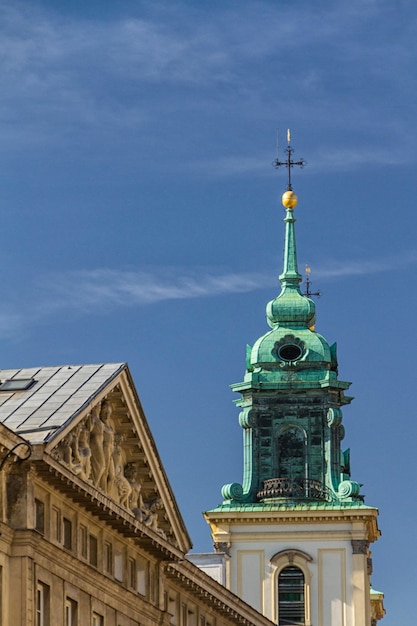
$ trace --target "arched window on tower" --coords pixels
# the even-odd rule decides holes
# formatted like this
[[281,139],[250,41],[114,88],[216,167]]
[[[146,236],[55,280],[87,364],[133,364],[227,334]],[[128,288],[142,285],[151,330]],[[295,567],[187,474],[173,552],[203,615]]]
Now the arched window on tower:
[[290,565],[281,570],[278,577],[278,626],[305,626],[305,583],[303,571],[295,566]]
[[278,477],[282,478],[297,479],[302,479],[306,478],[306,444],[305,433],[301,428],[294,426],[290,426],[281,431],[278,436],[277,446],[278,466]]

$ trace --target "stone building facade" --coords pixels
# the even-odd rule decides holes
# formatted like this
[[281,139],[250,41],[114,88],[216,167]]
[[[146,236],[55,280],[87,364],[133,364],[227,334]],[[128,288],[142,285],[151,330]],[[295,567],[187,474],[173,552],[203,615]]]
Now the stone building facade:
[[191,543],[167,479],[127,366],[123,363],[0,371],[0,626],[204,626],[271,626],[270,621],[185,559]]

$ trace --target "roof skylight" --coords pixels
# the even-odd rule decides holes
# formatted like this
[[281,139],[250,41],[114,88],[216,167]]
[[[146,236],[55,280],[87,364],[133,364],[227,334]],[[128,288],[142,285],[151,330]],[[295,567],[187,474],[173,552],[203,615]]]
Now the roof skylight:
[[29,389],[33,385],[35,381],[33,378],[27,379],[26,377],[25,379],[21,378],[21,379],[16,378],[12,379],[5,380],[0,383],[0,391],[20,391]]

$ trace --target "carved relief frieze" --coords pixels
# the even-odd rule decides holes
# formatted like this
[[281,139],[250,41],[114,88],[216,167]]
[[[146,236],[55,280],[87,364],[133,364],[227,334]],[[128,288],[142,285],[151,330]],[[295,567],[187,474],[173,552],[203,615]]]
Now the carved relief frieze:
[[[52,452],[53,456],[61,463],[67,466],[76,476],[92,484],[113,500],[130,511],[136,518],[161,536],[166,537],[164,531],[160,528],[158,512],[163,510],[162,501],[153,494],[153,498],[144,497],[143,480],[140,474],[138,463],[127,460],[126,450],[123,444],[126,438],[126,432],[118,432],[116,420],[112,418],[114,406],[108,397],[92,407],[87,416],[71,431],[64,437]],[[135,442],[138,448],[140,442]]]

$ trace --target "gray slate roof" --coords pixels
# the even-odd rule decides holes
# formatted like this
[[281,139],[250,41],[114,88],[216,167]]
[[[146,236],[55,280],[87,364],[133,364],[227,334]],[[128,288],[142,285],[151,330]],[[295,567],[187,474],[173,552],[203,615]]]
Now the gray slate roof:
[[34,384],[26,390],[20,391],[0,391],[0,422],[27,440],[33,443],[40,443],[47,440],[59,428],[91,402],[92,398],[127,366],[123,363],[107,363],[109,364],[80,365],[0,370],[0,381],[22,379],[35,379]]

